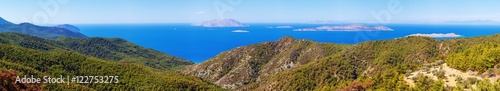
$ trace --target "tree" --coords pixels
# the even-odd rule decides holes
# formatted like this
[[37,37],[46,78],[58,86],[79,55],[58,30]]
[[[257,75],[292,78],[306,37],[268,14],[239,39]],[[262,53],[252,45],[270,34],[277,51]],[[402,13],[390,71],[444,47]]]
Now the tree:
[[442,79],[445,79],[446,77],[445,75],[445,71],[444,70],[440,70],[436,72],[435,74],[438,78]]
[[495,87],[493,85],[490,81],[489,79],[483,79],[485,80],[480,80],[482,81],[478,82],[476,90],[483,91],[495,91]]
[[368,89],[369,87],[373,85],[373,83],[369,80],[362,83],[356,80],[357,81],[352,82],[347,86],[342,89],[337,90],[340,91],[364,91]]
[[431,86],[431,91],[444,91],[445,90],[444,83],[442,79],[439,80],[434,82],[433,83]]

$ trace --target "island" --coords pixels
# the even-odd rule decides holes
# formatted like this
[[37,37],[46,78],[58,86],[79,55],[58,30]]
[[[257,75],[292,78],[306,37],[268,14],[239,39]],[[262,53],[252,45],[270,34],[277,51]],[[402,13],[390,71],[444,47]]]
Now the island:
[[497,25],[500,24],[500,22],[491,20],[468,20],[464,21],[447,21],[444,23],[453,24],[471,24],[475,25],[488,24],[493,24]]
[[422,36],[426,37],[439,38],[449,38],[460,37],[463,35],[459,35],[454,33],[445,33],[447,34],[442,33],[438,33],[424,34],[419,33],[415,34],[412,34],[405,37],[416,36]]
[[250,31],[245,30],[234,30],[231,32],[240,33],[246,33]]
[[294,28],[291,26],[277,26],[275,27],[267,27],[270,28]]
[[316,21],[312,21],[305,23],[308,24],[334,24],[347,23],[351,23],[346,21],[341,21],[327,20],[314,20]]
[[385,26],[368,26],[361,24],[349,24],[351,25],[335,26],[323,26],[312,28],[306,28],[296,29],[293,31],[392,31],[394,30],[390,28]]
[[56,38],[64,36],[74,38],[86,38],[87,36],[81,33],[73,31],[74,30],[68,29],[70,27],[64,28],[56,26],[43,26],[35,25],[31,23],[25,23],[15,24],[4,19],[0,17],[0,32],[13,32],[25,34],[34,35],[39,37],[48,38]]
[[232,19],[213,19],[215,20],[206,21],[198,23],[191,24],[194,26],[209,27],[248,27],[249,25],[241,23],[239,21]]

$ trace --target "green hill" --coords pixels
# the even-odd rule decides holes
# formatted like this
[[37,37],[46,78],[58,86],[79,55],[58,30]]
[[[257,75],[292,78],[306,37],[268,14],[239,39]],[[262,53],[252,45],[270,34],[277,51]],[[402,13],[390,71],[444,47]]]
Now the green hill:
[[267,42],[238,48],[222,53],[211,59],[201,64],[189,67],[189,69],[183,70],[184,73],[194,75],[215,83],[223,87],[224,88],[233,89],[252,83],[260,83],[262,79],[266,79],[270,76],[308,63],[324,57],[341,51],[346,45],[325,44],[312,41],[300,40],[296,40],[290,37],[286,37],[274,42]]
[[[174,91],[183,90],[221,90],[218,87],[205,82],[195,77],[182,75],[175,72],[165,71],[150,68],[140,64],[108,61],[89,56],[75,52],[60,49],[50,50],[37,50],[25,48],[19,46],[7,44],[0,44],[0,68],[6,68],[11,70],[15,70],[20,73],[16,75],[34,75],[38,77],[45,76],[58,77],[59,75],[68,76],[119,76],[119,83],[83,84],[77,84],[73,83],[69,84],[41,84],[42,87],[47,90],[123,90],[152,90],[169,91],[176,90]],[[6,84],[14,84],[14,82],[3,80],[3,87]]]
[[122,39],[114,38],[115,39],[105,38],[75,38],[63,37],[56,39],[47,39],[24,34],[8,32],[6,33],[0,33],[0,43],[7,44],[17,45],[26,48],[34,49],[44,51],[60,50],[73,51],[90,56],[106,60],[124,62],[133,62],[143,64],[147,66],[159,69],[167,69],[182,65],[189,65],[193,64],[192,62],[176,57],[151,49],[145,48],[142,47]]
[[411,37],[387,41],[377,41],[361,43],[348,48],[341,52],[321,59],[285,72],[275,75],[261,83],[252,84],[247,87],[241,89],[276,90],[337,90],[347,86],[352,82],[356,80],[359,82],[364,82],[368,81],[370,82],[365,84],[373,84],[370,89],[388,90],[405,89],[409,88],[403,80],[403,75],[406,70],[411,70],[416,69],[424,63],[428,63],[435,56],[436,50],[433,49],[437,42],[434,39],[422,37]]

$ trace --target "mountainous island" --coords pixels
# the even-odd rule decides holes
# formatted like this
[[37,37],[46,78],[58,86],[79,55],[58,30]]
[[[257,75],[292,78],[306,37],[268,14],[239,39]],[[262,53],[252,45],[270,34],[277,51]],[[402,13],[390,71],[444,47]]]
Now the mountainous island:
[[59,27],[55,27],[39,26],[29,23],[25,23],[15,24],[5,20],[4,19],[0,17],[0,32],[14,32],[28,34],[37,36],[45,38],[56,38],[64,36],[68,37],[79,38],[84,38],[88,36],[85,36],[85,35],[78,32],[72,31],[68,29]]
[[248,27],[249,25],[244,24],[239,22],[239,21],[232,19],[213,19],[215,20],[206,21],[198,23],[191,24],[194,26],[209,27]]

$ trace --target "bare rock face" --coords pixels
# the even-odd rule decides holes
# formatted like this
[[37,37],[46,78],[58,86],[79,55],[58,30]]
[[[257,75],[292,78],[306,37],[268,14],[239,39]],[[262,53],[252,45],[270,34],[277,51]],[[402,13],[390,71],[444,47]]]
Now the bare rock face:
[[220,54],[215,57],[208,60],[203,63],[189,67],[182,71],[183,73],[196,76],[208,81],[212,82],[226,89],[234,89],[252,83],[261,81],[268,78],[270,76],[302,65],[324,57],[331,53],[325,53],[328,52],[334,52],[330,50],[336,48],[325,48],[325,45],[334,45],[332,44],[323,44],[311,41],[301,40],[296,40],[293,38],[288,36],[273,42],[264,42],[264,43],[241,47],[236,48]]

